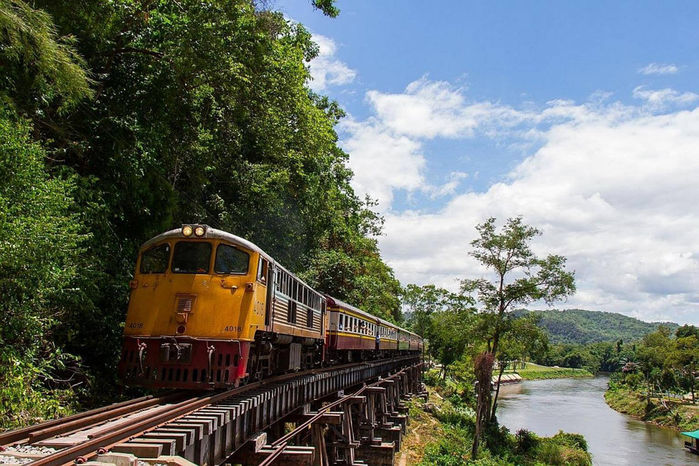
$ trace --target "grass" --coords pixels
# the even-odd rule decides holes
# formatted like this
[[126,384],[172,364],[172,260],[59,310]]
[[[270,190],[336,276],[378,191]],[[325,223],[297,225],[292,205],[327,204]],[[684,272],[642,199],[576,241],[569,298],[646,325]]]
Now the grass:
[[680,431],[691,431],[699,429],[699,405],[694,405],[687,403],[682,403],[675,400],[666,400],[662,402],[657,398],[651,398],[649,404],[642,393],[625,388],[609,389],[605,394],[605,400],[611,408],[641,420]]
[[[410,420],[408,427],[407,434],[403,437],[400,451],[397,456],[395,464],[399,466],[415,465],[422,462],[425,454],[425,445],[436,443],[439,439],[444,437],[445,433],[443,425],[432,415],[424,409],[427,404],[423,404],[418,400],[411,400],[409,407],[409,416]],[[429,390],[428,406],[438,406],[443,402],[434,390]]]
[[553,379],[558,378],[576,378],[593,377],[593,374],[584,369],[557,367],[544,366],[529,362],[524,368],[518,367],[516,371],[511,369],[506,369],[504,373],[517,373],[525,380]]

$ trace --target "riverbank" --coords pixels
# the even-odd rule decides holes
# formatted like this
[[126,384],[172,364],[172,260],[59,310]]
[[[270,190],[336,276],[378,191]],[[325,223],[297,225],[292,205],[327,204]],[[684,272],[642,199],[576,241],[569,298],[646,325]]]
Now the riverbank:
[[517,373],[525,380],[537,380],[563,378],[587,378],[595,376],[588,371],[584,369],[545,366],[532,363],[526,363],[525,367],[514,370],[506,370],[503,374]]
[[541,437],[529,431],[519,431],[515,436],[502,426],[497,431],[489,433],[489,441],[483,442],[477,463],[471,459],[471,449],[475,420],[475,412],[463,402],[458,394],[445,387],[428,387],[428,401],[412,400],[410,404],[410,421],[407,434],[403,438],[401,450],[396,459],[397,466],[445,464],[477,464],[482,466],[551,464],[584,465],[592,465],[590,455],[587,451],[587,443],[582,435],[560,432],[550,437]]
[[692,405],[672,400],[662,400],[652,397],[648,405],[644,394],[624,388],[614,388],[606,391],[604,396],[606,402],[612,409],[646,422],[680,431],[690,431],[699,429],[699,404]]

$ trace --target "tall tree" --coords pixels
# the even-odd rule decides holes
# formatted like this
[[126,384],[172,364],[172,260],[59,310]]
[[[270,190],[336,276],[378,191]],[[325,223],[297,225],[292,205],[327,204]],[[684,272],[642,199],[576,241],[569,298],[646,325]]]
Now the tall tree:
[[[543,258],[537,257],[531,249],[531,240],[542,233],[538,229],[524,224],[521,217],[507,219],[501,231],[497,231],[495,218],[490,218],[476,227],[479,235],[471,242],[472,250],[469,254],[493,274],[492,281],[485,278],[462,280],[462,292],[473,294],[481,307],[482,328],[486,344],[486,352],[497,358],[501,340],[508,329],[508,319],[507,312],[514,307],[541,300],[549,304],[575,292],[574,274],[565,270],[565,257],[558,255],[549,255]],[[492,397],[489,391],[484,397],[479,397],[478,404],[487,407],[477,410],[477,424],[480,426],[495,419],[496,405],[492,405]],[[478,442],[474,441],[473,456],[477,458]]]

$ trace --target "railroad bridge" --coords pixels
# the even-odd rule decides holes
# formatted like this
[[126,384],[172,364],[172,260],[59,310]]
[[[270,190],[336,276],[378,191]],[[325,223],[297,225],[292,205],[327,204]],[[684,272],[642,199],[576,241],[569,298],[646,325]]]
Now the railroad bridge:
[[410,356],[378,361],[352,364],[275,377],[224,392],[193,397],[180,392],[157,398],[145,397],[0,435],[0,462],[39,465],[57,465],[78,463],[133,465],[141,463],[160,464],[236,465],[392,465],[408,423],[405,399],[425,395],[422,380],[423,363],[419,357]]

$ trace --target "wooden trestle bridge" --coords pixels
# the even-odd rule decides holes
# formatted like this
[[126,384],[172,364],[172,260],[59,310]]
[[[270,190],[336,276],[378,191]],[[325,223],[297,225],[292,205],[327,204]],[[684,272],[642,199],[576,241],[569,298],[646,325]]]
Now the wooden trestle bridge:
[[350,364],[275,377],[223,392],[194,396],[190,393],[176,392],[160,397],[144,397],[26,428],[0,434],[0,464],[58,465],[71,464],[112,464],[135,466],[139,464],[256,465],[392,465],[407,426],[407,407],[402,403],[410,397],[425,396],[422,380],[423,363],[419,357],[412,356],[385,360]]

